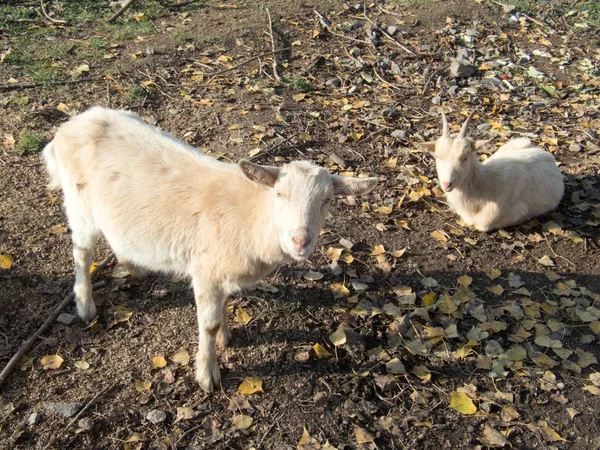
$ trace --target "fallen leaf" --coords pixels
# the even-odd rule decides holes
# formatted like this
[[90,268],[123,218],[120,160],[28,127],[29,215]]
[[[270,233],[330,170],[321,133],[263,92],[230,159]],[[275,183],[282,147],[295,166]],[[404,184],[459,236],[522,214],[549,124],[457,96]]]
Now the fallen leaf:
[[177,407],[177,411],[176,418],[174,422],[175,423],[177,423],[183,420],[189,420],[195,418],[198,414],[199,413],[192,408],[190,407]]
[[243,430],[247,429],[252,425],[253,421],[252,417],[248,416],[249,415],[239,414],[241,415],[237,415],[232,418],[232,428],[234,429]]
[[501,271],[497,269],[489,267],[485,267],[482,269],[487,276],[492,280],[497,278],[501,276]]
[[437,230],[431,233],[431,236],[435,238],[437,240],[441,242],[447,242],[448,240],[447,235],[441,231]]
[[393,358],[385,364],[387,372],[389,373],[396,374],[406,374],[406,370],[405,367],[401,361],[397,358]]
[[345,331],[347,327],[346,325],[342,323],[338,327],[335,332],[331,333],[329,337],[330,340],[336,347],[345,344],[347,339]]
[[375,438],[371,433],[364,429],[358,426],[355,426],[355,436],[356,440],[359,445],[364,444],[371,443],[373,442]]
[[547,255],[544,255],[542,258],[538,259],[538,262],[544,266],[548,267],[552,267],[555,265],[551,258]]
[[503,287],[500,285],[493,285],[495,286],[488,287],[488,291],[496,295],[501,295],[504,291]]
[[509,443],[505,436],[491,426],[486,424],[484,428],[483,435],[479,438],[480,442],[489,447],[495,448],[499,447],[503,447]]
[[582,387],[582,390],[584,390],[596,396],[600,396],[600,388],[596,386],[592,385],[590,385]]
[[87,362],[82,360],[74,362],[74,366],[78,369],[83,370],[87,370],[90,368],[90,364]]
[[264,392],[262,388],[262,379],[257,377],[251,377],[253,378],[248,378],[243,381],[238,388],[239,392],[245,395],[250,395],[254,394],[258,392]]
[[90,68],[88,64],[83,64],[71,70],[70,72],[73,77],[79,77],[84,73],[89,72]]
[[334,296],[334,299],[343,298],[343,297],[347,297],[350,293],[349,289],[347,288],[342,284],[337,283],[331,285],[330,288]]
[[241,324],[246,325],[252,320],[252,317],[248,314],[246,312],[241,306],[237,306],[234,321]]
[[52,355],[46,355],[41,358],[41,362],[43,370],[54,370],[59,369],[63,362],[64,361],[62,357],[56,354]]
[[135,384],[135,389],[139,392],[145,392],[150,390],[152,383],[148,381],[137,381],[136,379]]
[[477,408],[471,399],[466,393],[454,391],[450,393],[450,402],[449,407],[457,411],[462,414],[467,415],[472,415],[477,412]]
[[305,426],[303,429],[303,433],[300,439],[297,444],[297,450],[317,450],[321,448],[319,441],[314,438],[310,435]]
[[562,442],[566,442],[566,439],[562,438],[554,429],[547,424],[543,422],[542,421],[541,427],[542,433],[547,441],[555,442],[559,441]]
[[316,281],[321,279],[325,276],[320,272],[318,272],[310,270],[303,274],[303,278],[307,279],[305,280]]
[[184,366],[188,365],[190,360],[190,356],[186,348],[182,348],[177,351],[177,352],[170,356],[170,359],[174,362],[182,366]]
[[325,347],[318,343],[317,343],[312,347],[315,352],[318,358],[320,359],[332,356],[330,352],[329,353]]
[[166,358],[165,360],[164,356],[157,356],[152,359],[153,366],[157,368],[162,368],[166,367],[167,363]]
[[7,254],[0,254],[0,269],[4,269],[9,270],[12,268],[13,262],[13,258],[11,255]]

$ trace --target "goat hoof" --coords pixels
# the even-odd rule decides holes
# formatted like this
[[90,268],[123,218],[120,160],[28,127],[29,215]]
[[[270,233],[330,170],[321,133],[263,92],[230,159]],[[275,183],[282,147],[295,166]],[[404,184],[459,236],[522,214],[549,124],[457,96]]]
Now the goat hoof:
[[202,390],[208,393],[212,393],[214,389],[220,386],[221,381],[220,371],[217,362],[208,365],[202,364],[197,364],[196,371],[196,381],[199,385]]
[[95,303],[92,301],[85,303],[77,302],[77,307],[78,315],[84,323],[89,324],[92,320],[96,318],[97,314]]

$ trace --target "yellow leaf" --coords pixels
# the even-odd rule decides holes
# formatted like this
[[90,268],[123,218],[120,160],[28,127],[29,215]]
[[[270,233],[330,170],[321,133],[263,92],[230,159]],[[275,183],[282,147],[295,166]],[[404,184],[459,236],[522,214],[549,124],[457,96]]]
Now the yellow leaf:
[[316,450],[321,448],[319,442],[309,434],[306,428],[304,426],[303,433],[301,438],[297,444],[297,450]]
[[447,242],[448,240],[448,239],[444,233],[438,230],[431,232],[431,236],[435,238],[437,240],[441,242]]
[[422,365],[418,365],[413,368],[413,373],[425,383],[431,380],[431,373],[429,369],[426,366]]
[[69,106],[63,103],[59,103],[55,108],[57,110],[62,111],[60,112],[65,112],[69,110]]
[[148,381],[137,381],[136,379],[135,384],[135,389],[139,392],[144,392],[150,390],[152,383]]
[[232,418],[232,428],[240,430],[243,430],[247,429],[251,426],[253,421],[252,417],[248,416],[249,415],[239,414],[241,415],[237,415]]
[[371,252],[371,256],[374,256],[381,255],[385,253],[385,249],[383,245],[379,244],[379,245],[374,246]]
[[396,222],[395,220],[395,225],[400,227],[409,231],[411,231],[411,229],[408,225],[407,221],[405,220],[397,220]]
[[343,250],[342,248],[337,248],[329,247],[325,252],[325,256],[335,261],[339,260]]
[[240,306],[239,305],[236,309],[236,314],[234,318],[234,322],[240,323],[246,325],[252,320],[252,317],[246,313],[244,309]]
[[373,209],[373,211],[377,213],[382,214],[388,215],[392,213],[393,209],[393,207],[391,206],[380,206]]
[[233,125],[228,126],[228,130],[239,130],[243,128],[243,126],[239,124],[231,124]]
[[75,367],[81,370],[88,370],[90,366],[91,365],[87,362],[82,360],[78,361],[77,360],[74,364]]
[[162,368],[166,366],[167,364],[167,362],[164,356],[157,356],[152,359],[153,366],[157,368]]
[[600,335],[600,321],[592,321],[594,322],[590,322],[588,325],[592,332],[593,332],[598,335]]
[[11,255],[7,254],[0,254],[0,269],[4,269],[9,270],[12,268],[13,262],[13,258]]
[[544,266],[549,267],[551,267],[555,265],[551,258],[547,255],[544,255],[542,258],[538,259],[538,262]]
[[332,356],[330,352],[329,353],[325,347],[318,343],[316,343],[313,347],[313,349],[317,355],[318,358],[320,359]]
[[222,55],[217,58],[218,63],[219,62],[220,62],[224,63],[232,61],[233,58],[230,56]]
[[115,313],[114,318],[117,323],[120,323],[129,321],[133,314],[133,312],[124,310],[117,310]]
[[251,377],[253,378],[248,378],[243,381],[238,388],[239,392],[245,395],[250,395],[254,394],[258,392],[264,392],[262,388],[262,384],[263,382],[261,378],[255,377]]
[[457,281],[458,281],[458,285],[459,284],[466,287],[470,286],[473,280],[470,276],[466,275],[462,275],[464,276],[459,277]]
[[354,260],[354,257],[349,253],[345,253],[338,259],[341,261],[347,264],[351,264]]
[[184,366],[188,365],[190,360],[190,356],[186,348],[182,348],[179,350],[170,357],[171,360],[176,363],[182,366]]
[[60,235],[65,233],[69,230],[68,229],[67,227],[63,225],[58,224],[51,227],[50,228],[50,233],[57,235]]
[[342,284],[337,283],[331,285],[330,288],[333,294],[335,299],[346,297],[350,294],[350,291]]
[[131,434],[124,442],[130,443],[135,442],[141,442],[146,440],[145,436],[140,433],[135,432]]
[[431,305],[435,304],[436,300],[436,293],[431,291],[422,296],[423,304],[426,307],[432,306]]
[[330,340],[336,347],[345,344],[347,339],[345,332],[345,326],[344,324],[340,324],[336,330],[336,331],[331,334],[330,334],[329,338]]
[[559,441],[562,442],[566,442],[566,439],[562,438],[554,429],[547,424],[543,422],[542,421],[542,425],[541,429],[544,436],[548,441],[555,442]]
[[42,368],[45,370],[54,370],[60,368],[63,362],[63,358],[56,354],[52,355],[46,355],[41,358]]
[[77,77],[81,76],[84,72],[88,72],[90,69],[88,64],[83,64],[79,66],[70,71],[70,72],[73,77]]
[[132,15],[135,21],[140,22],[144,22],[148,20],[148,16],[141,12],[137,12]]
[[363,444],[372,443],[374,440],[374,436],[366,430],[358,426],[355,426],[355,437],[358,444]]
[[302,93],[298,93],[300,94],[293,95],[292,97],[294,101],[299,102],[305,99],[306,95],[307,94]]
[[467,415],[472,415],[477,412],[477,408],[471,399],[466,393],[454,391],[450,393],[450,403],[449,407],[457,411],[462,414]]
[[493,285],[495,286],[488,287],[488,291],[489,291],[496,295],[501,295],[504,291],[503,287],[500,285]]
[[582,388],[582,389],[596,396],[600,396],[600,388],[596,386],[592,385],[589,385]]

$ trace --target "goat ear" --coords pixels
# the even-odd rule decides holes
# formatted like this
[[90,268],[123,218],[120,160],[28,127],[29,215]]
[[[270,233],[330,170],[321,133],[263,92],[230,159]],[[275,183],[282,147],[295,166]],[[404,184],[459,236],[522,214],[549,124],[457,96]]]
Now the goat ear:
[[430,142],[426,142],[418,144],[421,148],[423,150],[433,155],[435,154],[436,142],[438,141],[428,141]]
[[482,150],[494,141],[494,138],[490,138],[492,139],[484,140],[477,140],[474,145],[476,151]]
[[334,195],[347,195],[358,196],[363,195],[373,190],[379,181],[376,177],[366,178],[344,177],[345,176],[332,175],[332,181],[334,189]]
[[240,160],[239,165],[242,171],[247,178],[255,182],[271,187],[273,187],[278,177],[280,169],[276,167],[264,166],[259,165],[246,160]]

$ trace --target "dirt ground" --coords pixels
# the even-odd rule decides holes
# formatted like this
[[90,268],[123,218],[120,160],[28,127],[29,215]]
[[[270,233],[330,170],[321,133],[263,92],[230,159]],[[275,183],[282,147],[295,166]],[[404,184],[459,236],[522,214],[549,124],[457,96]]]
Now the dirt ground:
[[[46,2],[50,20],[30,6],[7,2],[0,14],[0,268],[0,356],[2,367],[72,289],[73,269],[70,238],[60,194],[48,192],[39,152],[63,121],[93,105],[128,109],[215,157],[235,161],[245,157],[267,165],[308,158],[337,172],[380,176],[380,186],[366,198],[336,200],[320,246],[308,262],[286,264],[254,290],[232,299],[230,317],[234,338],[230,348],[218,351],[224,386],[208,396],[193,381],[193,357],[197,340],[193,296],[188,282],[160,273],[138,282],[110,265],[97,276],[108,284],[94,293],[101,317],[92,327],[56,322],[25,357],[0,392],[0,448],[297,449],[424,449],[443,448],[600,449],[599,397],[600,271],[599,114],[600,74],[599,31],[585,2],[520,2],[515,9],[488,1],[373,2],[365,7],[356,1],[208,2],[172,8],[153,2],[138,2],[111,26],[104,21],[116,9],[105,2]],[[566,176],[566,195],[557,210],[521,226],[484,234],[467,228],[448,210],[436,179],[433,159],[418,144],[438,135],[442,107],[456,125],[475,109],[471,135],[479,139],[525,136],[554,154]],[[454,77],[452,62],[465,47],[464,76]],[[111,251],[102,244],[94,257],[99,262]],[[265,6],[273,18],[272,44]],[[279,82],[273,72],[273,44],[275,52]]]

